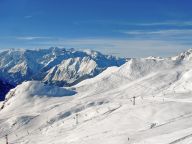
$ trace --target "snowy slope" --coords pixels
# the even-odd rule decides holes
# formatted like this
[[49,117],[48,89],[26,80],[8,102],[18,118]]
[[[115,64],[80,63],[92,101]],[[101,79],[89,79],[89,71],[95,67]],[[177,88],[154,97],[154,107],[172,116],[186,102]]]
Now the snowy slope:
[[9,82],[13,84],[18,84],[26,80],[39,80],[43,81],[47,83],[53,83],[59,85],[64,85],[73,84],[83,80],[87,78],[92,77],[100,73],[108,67],[111,66],[119,66],[125,63],[125,59],[117,58],[112,56],[104,55],[98,52],[89,50],[81,51],[76,51],[73,49],[69,49],[51,48],[49,49],[28,50],[22,49],[20,50],[16,49],[12,49],[0,52],[0,79]]
[[[191,49],[177,56],[168,58],[156,58],[152,57],[136,59],[132,59],[120,67],[112,67],[108,68],[96,77],[85,80],[72,87],[65,88],[49,86],[37,81],[25,82],[18,86],[7,94],[2,110],[0,110],[0,142],[3,143],[7,133],[10,142],[16,144],[45,144],[49,143],[60,144],[135,144],[190,144],[192,140],[192,86],[192,62],[190,58],[192,55]],[[135,95],[135,104],[133,103]]]

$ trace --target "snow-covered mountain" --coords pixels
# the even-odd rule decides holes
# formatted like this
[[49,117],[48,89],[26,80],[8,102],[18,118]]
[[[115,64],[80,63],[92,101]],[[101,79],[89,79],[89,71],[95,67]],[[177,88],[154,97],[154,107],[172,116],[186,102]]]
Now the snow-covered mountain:
[[172,60],[176,60],[181,61],[183,60],[188,61],[192,61],[192,49],[190,49],[186,51],[181,53],[181,54],[178,55],[174,57],[172,57]]
[[32,81],[25,82],[12,89],[6,96],[6,100],[0,104],[2,108],[0,111],[0,142],[4,143],[6,133],[10,143],[19,144],[45,144],[49,143],[62,144],[125,144],[190,144],[192,139],[192,63],[191,59],[192,53],[192,49],[177,56],[166,58],[154,57],[131,59],[120,67],[114,66],[108,68],[98,75],[92,78],[83,81],[71,87],[61,88],[44,84],[42,82]]
[[49,49],[29,50],[24,50],[26,49],[21,50],[15,49],[6,50],[0,53],[0,79],[1,79],[15,85],[20,83],[26,80],[38,80],[42,81],[46,83],[50,83],[62,86],[63,85],[72,85],[79,82],[83,80],[94,76],[100,73],[108,67],[111,66],[119,66],[125,63],[125,59],[101,54],[101,53],[94,51],[88,50],[80,51],[76,51],[73,49],[62,49],[53,47]]

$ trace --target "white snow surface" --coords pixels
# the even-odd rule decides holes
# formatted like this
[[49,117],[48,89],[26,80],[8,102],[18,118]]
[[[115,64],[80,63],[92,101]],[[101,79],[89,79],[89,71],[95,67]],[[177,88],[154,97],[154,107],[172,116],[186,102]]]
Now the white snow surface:
[[[137,59],[132,59],[120,67],[110,67],[96,77],[85,80],[72,87],[60,87],[46,85],[40,82],[34,81],[25,82],[10,91],[7,95],[4,103],[0,103],[3,107],[0,111],[0,143],[5,143],[5,135],[8,135],[9,142],[15,144],[192,144],[192,71],[191,50],[175,57],[165,58],[156,58],[152,57]],[[133,102],[135,96],[135,106]]]

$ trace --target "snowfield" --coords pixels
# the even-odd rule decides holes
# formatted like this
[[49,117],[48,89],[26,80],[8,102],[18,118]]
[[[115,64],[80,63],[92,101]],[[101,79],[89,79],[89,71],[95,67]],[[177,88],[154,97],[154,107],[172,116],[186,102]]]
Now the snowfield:
[[131,59],[119,67],[114,66],[107,69],[95,77],[83,81],[71,87],[60,87],[47,85],[37,81],[30,81],[24,82],[13,89],[6,95],[5,101],[0,103],[0,143],[5,143],[5,135],[8,135],[9,143],[16,144],[192,144],[192,49],[173,57],[167,58],[157,58],[151,57],[145,58]]

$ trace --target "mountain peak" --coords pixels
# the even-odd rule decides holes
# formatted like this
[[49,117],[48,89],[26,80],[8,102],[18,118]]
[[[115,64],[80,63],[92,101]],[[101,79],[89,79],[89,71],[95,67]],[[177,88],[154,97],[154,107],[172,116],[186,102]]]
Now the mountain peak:
[[185,51],[174,57],[171,58],[174,60],[178,60],[191,61],[192,59],[192,48],[190,49],[189,49],[186,51]]

